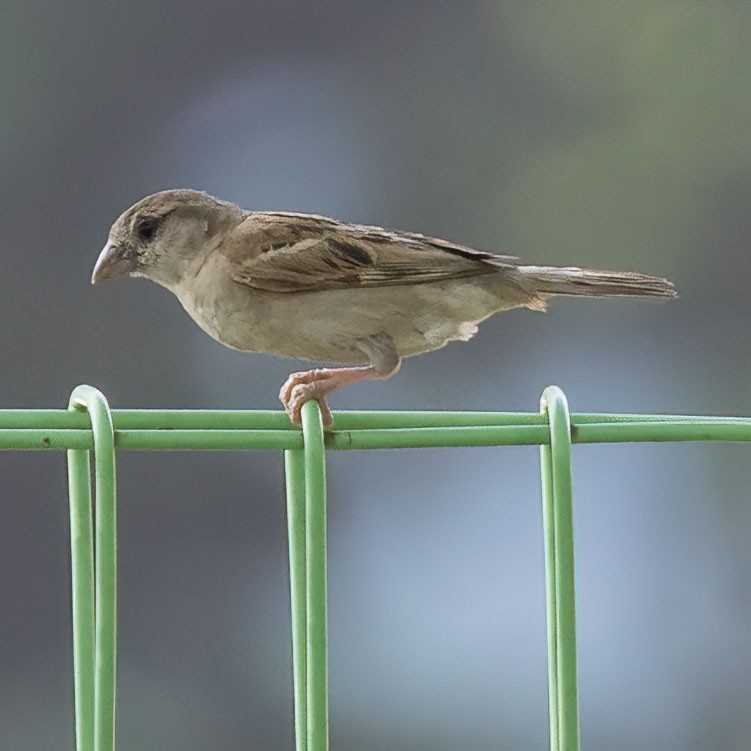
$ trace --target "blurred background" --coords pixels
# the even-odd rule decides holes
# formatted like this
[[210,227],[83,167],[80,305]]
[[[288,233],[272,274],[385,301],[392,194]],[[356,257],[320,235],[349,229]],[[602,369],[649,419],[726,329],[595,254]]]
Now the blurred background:
[[[337,392],[333,408],[534,410],[546,384],[562,386],[573,410],[751,415],[748,281],[751,274],[751,6],[742,0],[528,0],[524,2],[256,1],[79,3],[5,0],[0,27],[0,213],[0,348],[3,364],[2,407],[63,407],[76,383],[101,387],[114,407],[275,408],[279,385],[301,363],[225,350],[198,330],[168,292],[139,279],[90,288],[88,276],[113,219],[143,195],[169,187],[201,188],[248,208],[305,211],[435,235],[541,262],[652,272],[674,280],[682,296],[677,302],[556,300],[546,316],[519,310],[486,321],[475,340],[406,362],[398,377]],[[332,747],[349,751],[540,749],[548,747],[543,569],[537,450],[525,448],[340,453],[330,457],[330,616]],[[750,448],[732,445],[610,445],[575,447],[575,519],[577,542],[582,738],[591,749],[748,749],[751,745]],[[292,749],[291,684],[282,458],[273,452],[127,454],[120,455],[120,749]],[[4,453],[0,455],[0,740],[2,749],[64,749],[73,745],[65,473],[63,455]]]

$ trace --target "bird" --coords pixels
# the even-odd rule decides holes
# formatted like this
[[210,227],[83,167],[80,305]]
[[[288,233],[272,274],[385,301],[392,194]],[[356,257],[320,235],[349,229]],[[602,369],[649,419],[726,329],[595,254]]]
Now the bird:
[[173,293],[193,320],[211,337],[230,348],[335,364],[340,367],[322,367],[290,374],[278,395],[292,422],[300,425],[302,405],[313,398],[319,403],[324,427],[333,425],[326,396],[342,386],[375,379],[388,379],[398,371],[403,359],[436,350],[453,341],[467,341],[475,335],[481,322],[498,312],[519,308],[545,312],[548,298],[560,295],[592,297],[633,296],[675,298],[675,285],[663,278],[640,273],[523,264],[513,256],[499,255],[422,234],[342,222],[325,216],[281,211],[251,211],[198,190],[172,189],[146,196],[122,213],[112,226],[90,277],[93,285],[120,276],[145,277]]

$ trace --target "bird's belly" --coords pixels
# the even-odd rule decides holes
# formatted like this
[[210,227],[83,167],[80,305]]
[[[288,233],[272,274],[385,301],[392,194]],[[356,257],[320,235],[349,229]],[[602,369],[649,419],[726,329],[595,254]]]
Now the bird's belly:
[[185,309],[204,331],[218,341],[233,349],[263,352],[289,357],[352,364],[365,364],[368,360],[359,343],[372,337],[389,336],[401,358],[437,349],[452,341],[469,339],[476,333],[478,324],[498,309],[498,297],[480,286],[450,282],[405,286],[333,290],[299,293],[275,293],[252,290],[235,284],[199,298],[188,295],[179,296]]

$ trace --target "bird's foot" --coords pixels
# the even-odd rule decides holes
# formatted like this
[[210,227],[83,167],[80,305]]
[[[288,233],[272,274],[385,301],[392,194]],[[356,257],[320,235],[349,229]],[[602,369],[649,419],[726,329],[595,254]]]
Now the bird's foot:
[[280,391],[279,398],[293,423],[301,425],[301,410],[304,403],[313,399],[319,403],[324,427],[329,428],[334,420],[326,401],[327,395],[337,388],[365,380],[386,378],[398,370],[398,363],[394,368],[386,372],[380,372],[372,366],[345,368],[326,368],[294,373],[290,375]]
[[329,427],[334,422],[326,400],[326,395],[335,388],[337,384],[331,384],[326,369],[292,373],[281,388],[279,398],[292,422],[297,425],[301,424],[301,408],[307,401],[316,400],[320,408],[324,427]]

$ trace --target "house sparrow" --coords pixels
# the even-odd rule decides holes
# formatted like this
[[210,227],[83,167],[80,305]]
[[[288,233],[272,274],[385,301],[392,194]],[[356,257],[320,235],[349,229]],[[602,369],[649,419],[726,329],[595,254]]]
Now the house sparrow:
[[214,339],[234,349],[340,363],[348,367],[317,369],[291,374],[278,395],[293,422],[299,423],[302,404],[311,399],[319,401],[326,426],[333,422],[325,398],[335,388],[365,380],[388,378],[397,372],[403,358],[435,350],[452,341],[471,339],[481,322],[497,312],[520,307],[544,312],[547,298],[555,295],[676,297],[673,285],[664,279],[644,274],[519,264],[516,260],[415,233],[391,231],[373,226],[348,224],[322,216],[282,212],[253,212],[194,190],[167,190],[143,198],[117,218],[93,270],[92,284],[123,275],[146,277],[172,291],[195,322]]

